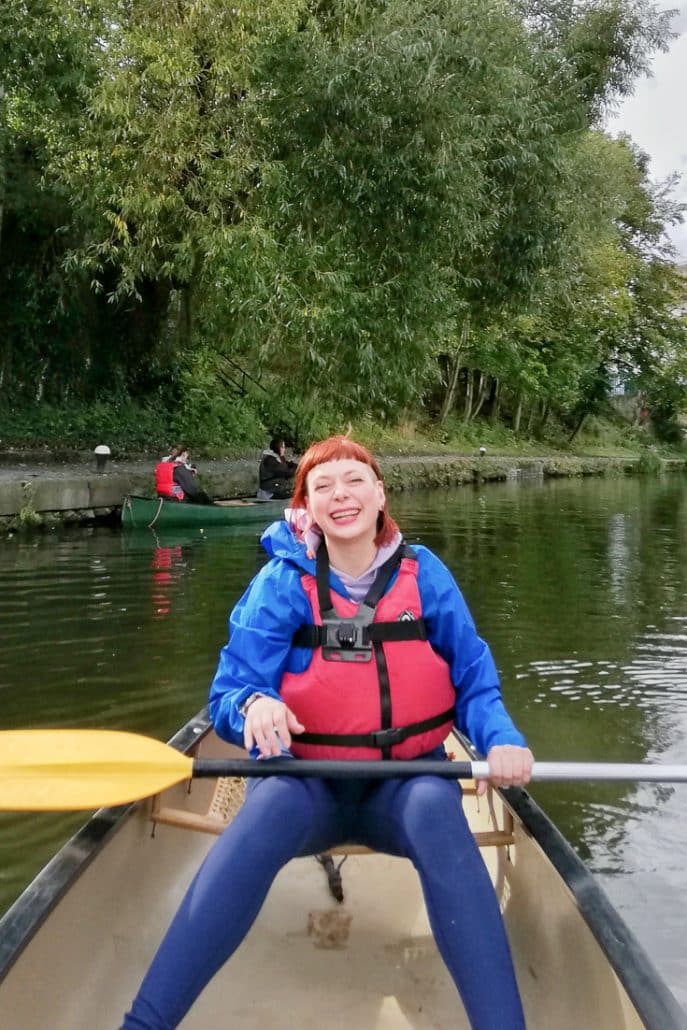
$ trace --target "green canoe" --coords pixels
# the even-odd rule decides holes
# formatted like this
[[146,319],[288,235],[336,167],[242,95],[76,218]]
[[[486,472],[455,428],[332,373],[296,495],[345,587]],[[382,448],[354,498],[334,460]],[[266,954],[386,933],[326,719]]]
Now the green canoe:
[[266,525],[283,514],[288,501],[261,501],[243,498],[216,502],[213,506],[182,503],[161,498],[150,498],[128,495],[124,499],[121,511],[121,524],[127,528],[155,528],[160,527],[236,525],[251,523],[262,523]]

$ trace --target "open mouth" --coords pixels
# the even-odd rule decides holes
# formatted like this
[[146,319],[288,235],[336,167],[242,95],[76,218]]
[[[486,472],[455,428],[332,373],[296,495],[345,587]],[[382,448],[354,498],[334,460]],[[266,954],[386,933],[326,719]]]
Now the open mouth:
[[359,513],[360,509],[347,509],[331,513],[330,517],[334,522],[345,521],[355,518]]

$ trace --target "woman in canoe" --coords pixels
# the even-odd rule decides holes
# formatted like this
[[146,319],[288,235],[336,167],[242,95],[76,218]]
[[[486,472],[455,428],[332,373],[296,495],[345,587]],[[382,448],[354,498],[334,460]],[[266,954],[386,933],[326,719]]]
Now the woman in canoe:
[[297,462],[286,458],[286,443],[284,438],[276,437],[270,441],[269,449],[263,451],[259,466],[258,476],[259,484],[257,494],[258,500],[287,499],[290,495],[297,466]]
[[[407,547],[389,514],[380,469],[368,450],[344,436],[313,444],[298,464],[290,521],[272,524],[261,539],[270,557],[230,615],[230,641],[223,647],[210,693],[210,714],[219,736],[243,744],[259,760],[281,755],[325,759],[446,758],[442,742],[455,722],[488,757],[494,785],[522,785],[529,781],[533,757],[503,705],[496,669],[488,646],[480,639],[460,591],[446,566],[424,546]],[[279,869],[293,857],[317,854],[347,841],[410,859],[418,871],[435,940],[475,1030],[520,1030],[524,1020],[509,949],[495,893],[461,807],[461,791],[456,781],[430,776],[376,780],[301,779],[282,775],[249,781],[243,807],[209,853],[183,901],[124,1022],[125,1030],[176,1027],[212,976],[234,952],[250,928]]]
[[155,468],[156,491],[158,496],[182,502],[205,505],[213,505],[212,501],[206,492],[199,483],[195,466],[190,464],[188,448],[183,444],[177,444],[171,449],[170,454],[162,459]]

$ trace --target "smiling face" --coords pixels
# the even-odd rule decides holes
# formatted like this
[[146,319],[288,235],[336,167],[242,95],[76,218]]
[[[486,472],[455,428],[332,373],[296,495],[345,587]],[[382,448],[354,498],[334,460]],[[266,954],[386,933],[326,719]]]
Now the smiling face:
[[377,532],[377,520],[385,501],[383,484],[376,477],[371,467],[363,462],[352,459],[337,459],[317,465],[307,474],[307,509],[312,519],[321,529],[326,539],[343,543],[373,543]]

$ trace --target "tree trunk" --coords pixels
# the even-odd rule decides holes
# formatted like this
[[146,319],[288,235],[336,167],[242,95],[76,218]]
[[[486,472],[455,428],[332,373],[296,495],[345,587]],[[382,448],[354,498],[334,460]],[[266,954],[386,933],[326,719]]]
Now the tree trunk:
[[463,418],[465,422],[469,422],[471,418],[473,402],[474,385],[473,374],[473,370],[467,368],[466,381],[465,404]]
[[472,419],[476,418],[480,412],[489,392],[489,378],[483,372],[479,372],[479,380],[477,402],[472,414]]
[[6,184],[5,180],[6,156],[6,152],[4,130],[4,111],[3,107],[5,94],[3,85],[0,82],[0,254],[2,250],[2,234],[4,213],[5,191]]
[[180,290],[180,304],[178,330],[178,335],[181,353],[186,352],[190,346],[193,329],[193,321],[192,288],[187,285]]
[[587,412],[583,412],[580,416],[576,425],[568,439],[569,444],[573,443],[573,442],[583,426],[587,416]]
[[499,421],[500,411],[500,380],[496,377],[493,381],[490,399],[490,404],[491,408],[490,413],[490,418],[493,423]]
[[458,345],[454,353],[447,389],[439,416],[439,424],[443,424],[455,405],[455,400],[461,366],[461,356],[465,349],[469,335],[470,318],[467,315],[462,326]]
[[521,421],[523,404],[523,395],[521,391],[518,395],[516,409],[514,414],[512,427],[514,433],[518,433],[520,429],[520,425]]
[[6,338],[0,347],[0,389],[5,396],[8,396],[12,375],[12,353],[11,344],[8,338]]
[[547,423],[550,411],[550,406],[548,401],[542,401],[542,408],[540,420],[540,428],[544,429]]
[[450,413],[454,406],[459,374],[461,366],[460,361],[460,349],[454,355],[447,388],[439,416],[439,424],[443,424]]

